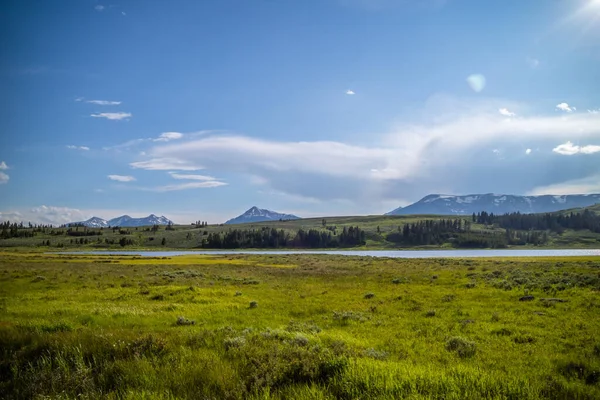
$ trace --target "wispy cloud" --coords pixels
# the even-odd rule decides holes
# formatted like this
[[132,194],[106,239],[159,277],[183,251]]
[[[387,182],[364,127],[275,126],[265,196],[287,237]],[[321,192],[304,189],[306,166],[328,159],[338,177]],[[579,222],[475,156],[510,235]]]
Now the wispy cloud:
[[566,143],[559,145],[553,149],[553,152],[563,155],[573,155],[581,153],[582,154],[591,154],[595,153],[600,152],[600,145],[590,145],[582,146],[574,145],[572,142],[568,141]]
[[531,154],[532,150],[532,149],[529,148],[525,150],[525,154],[527,155]]
[[210,176],[193,174],[180,174],[171,172],[170,175],[172,178],[180,180],[191,180],[210,181],[215,180],[215,178]]
[[96,5],[94,8],[95,10],[100,12],[104,10],[106,8],[102,5]]
[[[422,123],[403,123],[386,134],[371,136],[368,145],[330,141],[279,141],[232,134],[206,135],[200,138],[188,138],[166,143],[157,142],[154,147],[145,150],[151,160],[141,158],[130,164],[135,168],[168,171],[206,169],[243,175],[260,177],[265,188],[300,196],[329,200],[336,198],[360,201],[357,197],[370,196],[374,199],[386,199],[392,191],[397,193],[418,187],[428,190],[442,190],[445,180],[453,182],[457,180],[446,166],[463,166],[470,163],[463,155],[471,154],[474,159],[481,158],[485,148],[491,157],[491,149],[508,149],[495,157],[509,157],[524,142],[545,142],[561,140],[568,134],[575,140],[591,139],[600,135],[600,114],[574,113],[566,115],[522,115],[517,118],[506,118],[499,110],[527,109],[527,105],[520,105],[503,100],[480,99],[476,103],[444,98],[441,107],[424,109]],[[495,164],[486,166],[488,173],[502,173]],[[357,186],[364,188],[358,196],[356,192]],[[434,180],[440,188],[430,186]],[[311,180],[311,185],[299,184]],[[448,184],[460,187],[457,182]]]
[[204,169],[204,167],[200,165],[190,161],[173,158],[155,158],[149,160],[130,163],[130,166],[137,169],[152,170],[172,170],[193,171],[197,170]]
[[85,102],[87,103],[104,106],[117,105],[119,105],[123,102],[119,101],[115,101],[99,100],[89,100]]
[[[3,172],[0,172],[0,184],[4,184],[8,183],[9,179],[10,179],[9,175]],[[8,165],[3,161],[0,164],[0,171],[9,169]]]
[[352,90],[347,90],[345,93],[348,95],[355,95],[355,92]]
[[135,181],[136,179],[136,178],[132,176],[114,175],[108,175],[107,178],[114,181],[123,182],[128,182]]
[[573,107],[571,106],[567,103],[564,102],[557,105],[556,104],[556,109],[559,110],[570,113],[576,110],[576,107]]
[[158,138],[154,139],[153,140],[153,141],[160,142],[167,142],[173,140],[181,139],[184,135],[182,133],[176,132],[163,132]]
[[90,149],[89,147],[85,146],[80,146],[70,145],[65,146],[69,149],[74,150],[89,151]]
[[513,117],[517,115],[515,113],[510,111],[506,108],[501,108],[498,110],[500,114],[509,117]]
[[558,195],[581,194],[593,194],[600,193],[600,174],[595,174],[582,178],[574,179],[550,185],[537,187],[526,194],[531,195],[543,195],[547,194]]
[[155,188],[147,189],[146,190],[154,191],[159,192],[164,192],[184,190],[206,188],[211,188],[223,186],[227,185],[227,183],[213,180],[213,181],[196,182],[192,182],[177,184],[161,186]]
[[132,117],[132,113],[119,112],[115,112],[117,113],[101,113],[91,114],[91,117],[100,118],[104,118],[110,120],[121,120],[126,119]]

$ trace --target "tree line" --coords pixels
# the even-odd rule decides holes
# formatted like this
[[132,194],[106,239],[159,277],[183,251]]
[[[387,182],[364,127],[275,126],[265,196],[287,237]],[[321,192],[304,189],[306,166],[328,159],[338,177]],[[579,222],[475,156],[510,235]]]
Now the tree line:
[[543,231],[549,231],[560,234],[566,229],[579,230],[589,230],[595,233],[600,233],[600,216],[586,209],[582,212],[563,214],[554,213],[536,214],[530,214],[512,213],[500,215],[495,215],[492,213],[482,212],[477,214],[473,213],[472,218],[473,222],[489,225],[497,225],[502,228],[506,229],[526,231],[534,230]]
[[330,232],[326,232],[315,229],[304,230],[300,229],[294,234],[273,228],[264,227],[259,229],[232,229],[226,232],[217,232],[208,234],[201,242],[201,247],[205,248],[216,249],[257,248],[318,248],[349,247],[363,245],[366,243],[365,232],[358,227],[344,227],[343,231],[338,235],[334,235]]

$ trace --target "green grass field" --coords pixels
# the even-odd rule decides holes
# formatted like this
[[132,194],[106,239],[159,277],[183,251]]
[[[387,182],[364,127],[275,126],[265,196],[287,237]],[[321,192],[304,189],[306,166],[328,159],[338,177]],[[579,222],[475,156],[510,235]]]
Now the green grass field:
[[4,250],[0,255],[0,392],[5,399],[51,398],[238,399],[588,399],[600,399],[600,260],[596,258],[559,258],[485,259],[381,259],[334,256],[191,256],[167,258],[147,258],[120,256],[52,255]]

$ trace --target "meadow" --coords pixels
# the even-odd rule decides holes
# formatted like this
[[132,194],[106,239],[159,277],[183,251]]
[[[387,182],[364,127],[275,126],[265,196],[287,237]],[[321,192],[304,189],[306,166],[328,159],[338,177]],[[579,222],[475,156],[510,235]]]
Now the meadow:
[[[36,231],[32,237],[20,237],[0,238],[0,248],[51,250],[64,249],[151,249],[194,249],[203,247],[201,242],[213,234],[224,234],[234,229],[245,230],[254,230],[271,229],[280,230],[293,237],[299,229],[307,230],[318,230],[319,232],[340,234],[344,228],[358,227],[365,232],[365,245],[351,246],[355,249],[373,250],[378,249],[421,249],[452,248],[452,243],[422,245],[416,244],[398,243],[388,240],[390,234],[398,233],[404,225],[427,221],[452,220],[471,221],[471,216],[456,216],[422,215],[396,216],[376,215],[374,216],[360,216],[313,218],[284,221],[273,221],[231,225],[216,224],[204,226],[188,225],[176,225],[167,230],[165,226],[157,227],[156,232],[149,227],[115,229],[109,228],[72,228],[82,235],[85,230],[90,234],[86,236],[67,235],[67,228],[47,228],[42,231]],[[560,234],[550,231],[545,232],[549,241],[539,245],[519,244],[518,248],[598,248],[600,244],[600,234],[587,230],[567,229]],[[486,225],[479,223],[471,223],[470,228],[473,233],[504,235],[506,230],[496,225]],[[600,205],[586,208],[600,216]],[[582,212],[582,208],[554,213]],[[33,229],[25,227],[19,230],[25,233]],[[120,244],[124,239],[128,244]],[[527,229],[521,233],[529,233]]]
[[578,399],[600,399],[600,260],[596,257],[495,259],[390,259],[313,255],[272,256],[268,255],[159,257],[67,255],[4,250],[0,254],[0,392],[5,399],[138,399]]

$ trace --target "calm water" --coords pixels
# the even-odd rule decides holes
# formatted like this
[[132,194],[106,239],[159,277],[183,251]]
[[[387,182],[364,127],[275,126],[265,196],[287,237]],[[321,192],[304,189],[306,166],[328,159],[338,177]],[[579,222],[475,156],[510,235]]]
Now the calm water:
[[350,250],[330,251],[304,251],[300,250],[278,251],[198,251],[94,251],[72,252],[62,252],[59,254],[80,254],[103,255],[134,255],[148,257],[158,257],[188,255],[234,255],[238,254],[279,255],[306,254],[320,254],[354,256],[380,257],[401,258],[446,258],[457,257],[461,258],[468,257],[543,257],[566,256],[600,256],[600,249],[576,249],[564,250],[560,249],[548,250],[540,250],[532,249],[518,250],[509,249],[505,250],[380,250],[366,251],[358,250],[354,251]]

